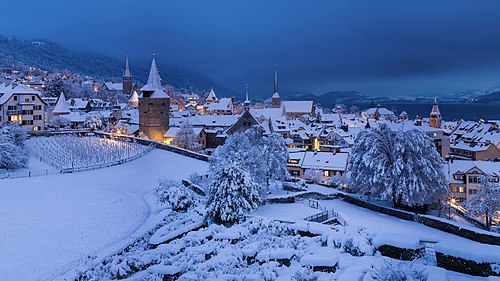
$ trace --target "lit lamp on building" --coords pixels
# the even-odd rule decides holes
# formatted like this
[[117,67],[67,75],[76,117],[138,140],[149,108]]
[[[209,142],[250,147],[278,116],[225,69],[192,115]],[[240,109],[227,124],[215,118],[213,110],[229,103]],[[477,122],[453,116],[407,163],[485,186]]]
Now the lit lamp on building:
[[450,198],[449,205],[449,218],[451,221],[451,207],[452,203],[454,205],[456,203],[456,199],[454,198]]

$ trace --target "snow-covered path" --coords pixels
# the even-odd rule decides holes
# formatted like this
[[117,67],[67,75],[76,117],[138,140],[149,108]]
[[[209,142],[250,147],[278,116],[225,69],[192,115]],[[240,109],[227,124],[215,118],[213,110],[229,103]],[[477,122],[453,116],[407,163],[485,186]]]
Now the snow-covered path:
[[35,280],[51,278],[54,273],[63,273],[73,265],[99,250],[110,246],[126,238],[150,217],[150,208],[144,197],[153,190],[159,178],[181,179],[196,171],[205,172],[208,167],[207,163],[162,150],[153,150],[143,157],[123,165],[91,171],[72,174],[61,174],[41,177],[0,180],[0,280]]

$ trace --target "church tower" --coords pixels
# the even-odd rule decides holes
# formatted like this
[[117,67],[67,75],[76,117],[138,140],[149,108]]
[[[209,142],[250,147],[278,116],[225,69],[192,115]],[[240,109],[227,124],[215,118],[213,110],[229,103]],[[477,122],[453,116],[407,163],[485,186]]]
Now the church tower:
[[244,109],[245,111],[249,111],[250,109],[251,104],[248,97],[248,84],[246,84],[246,98],[243,104],[244,105]]
[[132,76],[129,67],[128,55],[126,55],[126,61],[124,74],[122,78],[123,89],[123,93],[128,96],[132,93]]
[[431,113],[430,112],[429,122],[431,127],[436,128],[441,128],[442,122],[442,116],[441,116],[437,102],[437,98],[435,96],[434,102]]
[[156,64],[154,56],[153,58],[147,84],[140,89],[142,95],[139,99],[138,109],[139,111],[139,130],[147,135],[148,138],[153,140],[162,142],[164,134],[165,134],[169,126],[170,97],[164,90],[161,84],[161,79]]
[[278,81],[277,66],[275,66],[274,86],[274,93],[272,97],[272,107],[275,108],[280,108],[281,106],[281,100],[278,91]]

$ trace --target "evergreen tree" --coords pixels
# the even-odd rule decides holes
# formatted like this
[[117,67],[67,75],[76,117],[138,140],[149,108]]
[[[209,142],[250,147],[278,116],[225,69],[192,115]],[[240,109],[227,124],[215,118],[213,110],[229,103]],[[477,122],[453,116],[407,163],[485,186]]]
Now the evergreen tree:
[[432,203],[447,195],[447,183],[443,168],[443,162],[431,139],[421,132],[416,130],[394,132],[387,125],[383,124],[377,129],[365,130],[358,135],[349,160],[349,169],[351,173],[351,190],[369,191],[372,195],[379,196],[384,199],[391,199],[394,206],[409,205],[420,205]]
[[231,165],[215,167],[212,173],[217,173],[217,177],[214,176],[209,188],[208,198],[206,203],[207,209],[206,218],[218,222],[226,222],[233,223],[237,221],[240,217],[256,208],[261,201],[259,194],[259,186],[252,178],[249,172],[243,169],[235,163],[229,164]]
[[494,182],[491,176],[486,176],[481,178],[481,184],[478,189],[478,193],[465,204],[467,211],[473,215],[484,215],[487,227],[491,226],[491,223],[494,218],[500,218],[500,185],[498,182]]

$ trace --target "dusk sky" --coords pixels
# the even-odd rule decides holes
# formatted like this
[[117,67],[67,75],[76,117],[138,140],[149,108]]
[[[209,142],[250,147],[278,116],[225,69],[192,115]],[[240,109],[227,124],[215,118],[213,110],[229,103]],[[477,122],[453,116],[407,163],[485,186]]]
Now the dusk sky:
[[122,59],[128,46],[130,58],[137,60],[149,60],[154,49],[160,62],[197,71],[238,92],[243,91],[245,83],[249,83],[251,90],[272,93],[274,63],[278,64],[281,89],[319,93],[333,90],[357,90],[373,95],[431,95],[469,89],[486,89],[500,85],[500,1],[284,1],[189,1],[132,0],[110,1],[25,0],[2,3],[1,35],[27,39],[48,39],[73,49],[94,51]]

